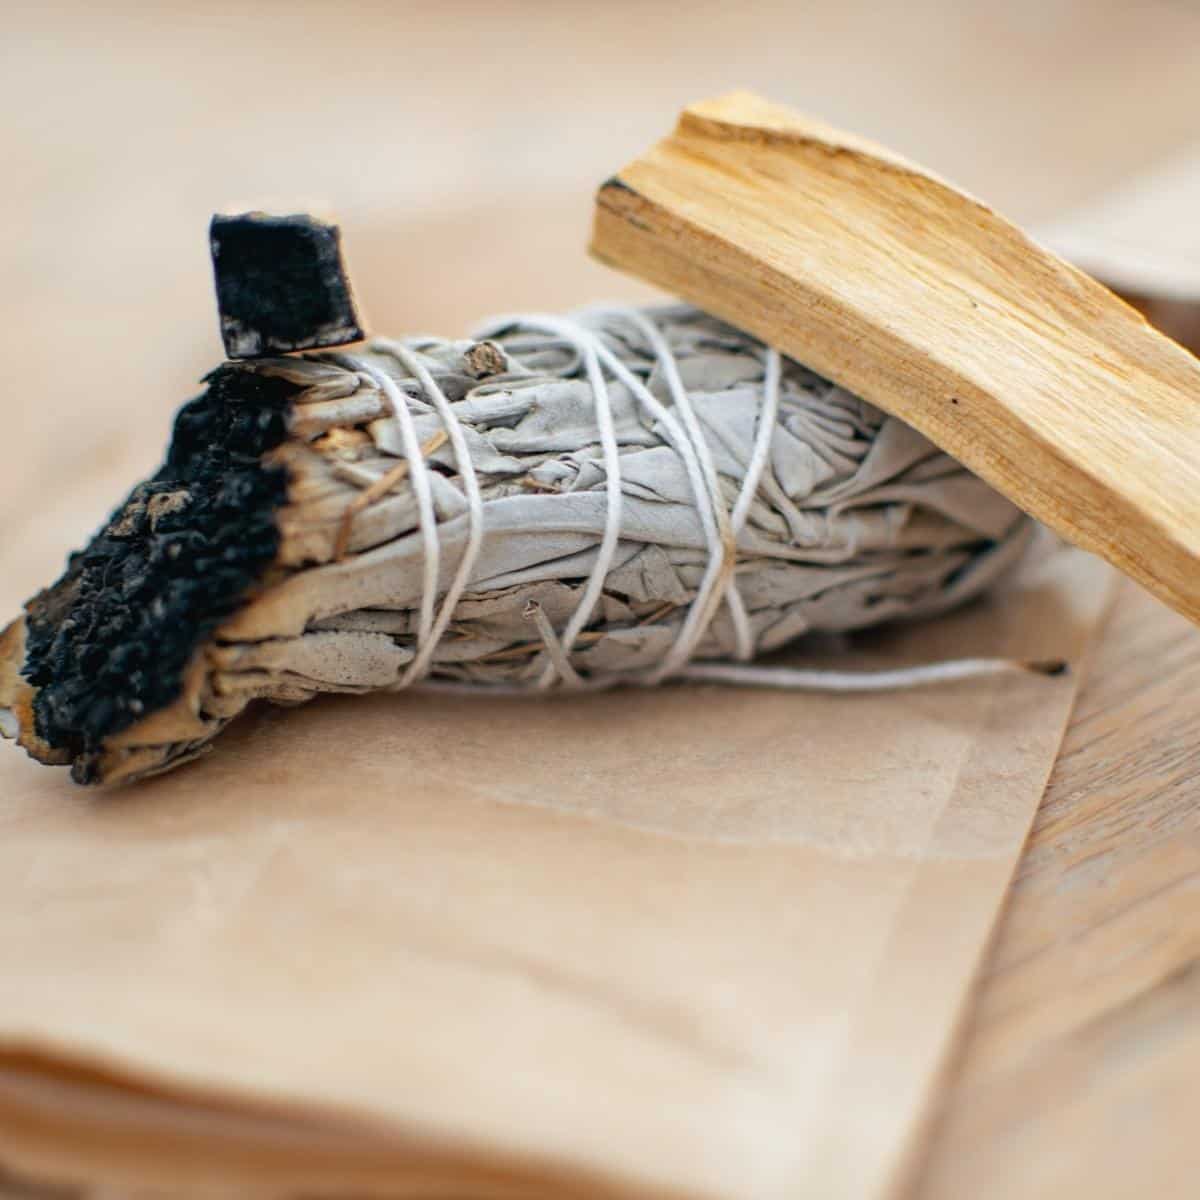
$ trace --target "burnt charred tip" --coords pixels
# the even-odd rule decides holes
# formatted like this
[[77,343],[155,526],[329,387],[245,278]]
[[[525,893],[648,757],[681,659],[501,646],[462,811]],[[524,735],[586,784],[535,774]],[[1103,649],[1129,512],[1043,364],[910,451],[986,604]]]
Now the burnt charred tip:
[[229,359],[243,359],[343,345],[364,338],[342,256],[339,228],[304,214],[275,216],[254,212],[212,218],[209,233],[222,337]]
[[73,761],[76,782],[98,782],[107,741],[180,698],[191,658],[220,623],[246,603],[274,561],[280,538],[274,515],[286,501],[288,474],[267,455],[286,438],[286,413],[296,386],[278,377],[229,364],[210,375],[206,391],[178,412],[171,445],[160,471],[137,486],[85,548],[71,556],[64,576],[27,602],[23,622],[0,635],[0,708],[10,708],[24,744],[43,761]]

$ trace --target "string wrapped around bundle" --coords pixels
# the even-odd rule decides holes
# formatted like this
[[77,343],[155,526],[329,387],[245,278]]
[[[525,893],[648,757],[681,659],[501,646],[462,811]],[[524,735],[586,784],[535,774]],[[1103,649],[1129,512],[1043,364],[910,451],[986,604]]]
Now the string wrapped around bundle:
[[1034,530],[1021,511],[908,426],[733,328],[686,306],[495,319],[470,340],[375,340],[365,351],[228,363],[207,376],[207,391],[180,410],[163,467],[134,491],[55,585],[34,597],[0,639],[0,727],[44,763],[70,763],[77,782],[120,782],[193,759],[252,700],[300,703],[320,693],[456,686],[501,692],[645,685],[692,678],[837,689],[910,684],[1005,667],[984,659],[868,676],[756,666],[750,660],[805,637],[936,615],[979,593],[1017,561]]

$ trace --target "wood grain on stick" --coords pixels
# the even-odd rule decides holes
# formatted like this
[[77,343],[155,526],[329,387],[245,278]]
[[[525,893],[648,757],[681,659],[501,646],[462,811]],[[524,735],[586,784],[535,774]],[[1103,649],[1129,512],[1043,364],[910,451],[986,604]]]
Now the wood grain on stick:
[[1051,254],[980,202],[888,151],[759,98],[738,92],[685,109],[674,132],[604,185],[598,194],[592,250],[597,257],[670,290],[755,334],[913,425],[1066,538],[1107,558],[1194,621],[1200,616],[1200,363],[1102,285]]

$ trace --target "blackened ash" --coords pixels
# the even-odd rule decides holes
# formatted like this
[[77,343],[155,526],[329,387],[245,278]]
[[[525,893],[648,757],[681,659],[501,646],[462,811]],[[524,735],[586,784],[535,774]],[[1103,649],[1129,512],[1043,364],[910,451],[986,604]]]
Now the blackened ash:
[[34,701],[35,731],[48,745],[71,752],[78,781],[91,782],[91,760],[104,740],[179,697],[184,673],[195,651],[221,622],[243,605],[275,558],[280,543],[274,513],[286,500],[287,476],[282,468],[262,465],[261,456],[284,440],[286,409],[296,385],[227,365],[206,377],[207,390],[179,411],[166,461],[152,478],[138,485],[86,548],[72,555],[63,578],[28,602],[25,677],[38,689]]

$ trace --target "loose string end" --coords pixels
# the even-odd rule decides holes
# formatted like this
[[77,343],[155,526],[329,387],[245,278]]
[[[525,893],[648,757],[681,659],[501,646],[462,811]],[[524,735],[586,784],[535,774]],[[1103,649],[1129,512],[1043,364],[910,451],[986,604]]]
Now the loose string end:
[[1070,669],[1063,659],[1030,661],[993,658],[966,658],[892,669],[855,671],[800,668],[773,665],[757,666],[735,663],[704,662],[688,664],[675,678],[692,681],[718,683],[722,685],[833,693],[864,693],[909,690],[920,687],[1008,674],[1062,675]]

